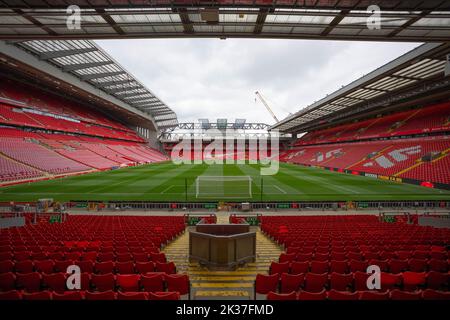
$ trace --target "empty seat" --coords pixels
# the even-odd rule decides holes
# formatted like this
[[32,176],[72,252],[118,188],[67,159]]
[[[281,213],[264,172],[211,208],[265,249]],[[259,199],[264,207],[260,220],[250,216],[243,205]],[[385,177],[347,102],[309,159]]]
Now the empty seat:
[[301,290],[299,289],[303,286],[304,280],[304,274],[294,274],[282,273],[281,275],[280,292],[284,294],[291,293],[289,292],[296,291],[294,292]]
[[327,297],[327,293],[325,289],[321,290],[323,291],[315,292],[310,292],[302,290],[298,293],[298,300],[325,300]]
[[116,262],[115,264],[116,272],[120,274],[131,274],[135,272],[134,269],[134,263],[133,261],[130,261],[126,262]]
[[290,273],[293,274],[303,274],[309,272],[309,263],[307,262],[292,262],[290,268]]
[[111,291],[99,292],[89,292],[89,291],[85,293],[85,299],[88,300],[115,300],[116,296],[116,294],[115,292],[110,290]]
[[148,300],[148,293],[144,292],[120,292],[120,290],[117,294],[117,300]]
[[421,292],[413,292],[403,291],[396,289],[395,289],[390,292],[390,299],[393,300],[420,300],[421,298]]
[[19,288],[23,288],[25,291],[32,292],[36,292],[40,290],[41,284],[41,276],[39,273],[35,272],[30,272],[32,273],[22,274],[20,273],[16,274],[16,283]]
[[357,300],[359,299],[359,295],[357,292],[339,291],[332,289],[328,292],[328,299],[331,300]]
[[137,272],[141,274],[145,274],[150,272],[154,272],[155,270],[155,266],[153,262],[136,262],[135,264],[135,268]]
[[3,260],[5,261],[0,261],[0,273],[14,272],[14,263],[10,260]]
[[276,292],[278,287],[279,278],[278,274],[267,275],[261,274],[257,274],[255,282],[255,293],[260,294],[266,294],[271,291],[272,291]]
[[316,274],[310,272],[306,274],[305,279],[305,283],[304,287],[305,291],[312,292],[320,292],[326,287],[328,280],[328,274],[325,273],[321,274]]
[[428,289],[423,291],[422,296],[424,300],[450,300],[450,292],[446,291],[441,291],[430,289]]
[[54,291],[60,293],[64,292],[67,289],[66,284],[66,274],[64,273],[54,273],[52,274],[43,274],[42,277],[42,285],[46,287],[52,291]]
[[180,295],[177,293],[179,292],[149,292],[148,294],[149,300],[180,300]]
[[430,289],[441,290],[447,289],[449,285],[450,274],[446,273],[442,273],[433,271],[431,271],[427,274],[426,281],[426,287]]
[[359,299],[362,300],[389,300],[390,297],[389,292],[379,292],[371,290],[372,291],[359,291]]
[[420,259],[414,258],[409,260],[409,271],[416,272],[422,272],[427,271],[427,260],[425,259]]
[[347,273],[348,269],[348,264],[346,260],[340,261],[335,260],[331,260],[330,265],[330,272],[334,272],[343,274]]
[[25,274],[26,273],[30,273],[34,271],[34,265],[32,261],[30,260],[25,260],[21,261],[17,261],[14,268],[16,273],[21,273]]
[[339,291],[344,291],[351,290],[353,285],[353,275],[351,274],[342,274],[334,272],[333,271],[330,275],[330,288]]
[[289,263],[287,262],[280,263],[274,262],[272,262],[270,266],[270,274],[276,274],[280,275],[282,273],[288,273],[289,271]]
[[54,268],[54,264],[53,260],[43,260],[41,261],[35,261],[34,264],[36,271],[49,274],[53,272]]
[[146,292],[157,292],[164,291],[164,274],[162,273],[149,273],[141,276],[141,284]]
[[51,300],[52,298],[52,294],[48,291],[41,291],[39,292],[26,292],[22,294],[22,299],[25,300]]
[[105,261],[103,262],[99,262],[95,263],[94,268],[95,272],[99,274],[106,274],[113,273],[114,271],[114,262],[110,261]]
[[83,294],[79,291],[66,291],[68,292],[60,293],[54,292],[52,295],[52,300],[62,300],[75,301],[82,300],[83,298]]
[[317,274],[328,273],[329,269],[329,266],[328,261],[312,261],[310,264],[310,271]]
[[297,299],[297,295],[295,291],[293,291],[289,293],[278,293],[271,291],[267,294],[267,300],[295,300]]
[[91,285],[99,291],[105,292],[106,291],[114,290],[115,288],[115,279],[114,274],[111,273],[107,274],[102,274],[96,275],[98,274],[93,274],[91,277]]
[[411,272],[407,271],[407,272],[402,273],[403,282],[403,286],[404,290],[409,290],[411,291],[424,287],[426,283],[426,274],[425,272],[421,273],[415,272]]
[[167,274],[172,274],[176,273],[176,267],[174,263],[172,262],[165,263],[157,262],[155,264],[155,268],[157,272],[163,272]]
[[166,283],[168,292],[169,291],[177,292],[181,295],[190,295],[190,283],[189,278],[187,274],[174,274],[172,275],[166,275],[165,278]]
[[121,274],[116,276],[116,283],[120,290],[124,292],[134,292],[139,291],[139,287],[140,275],[132,274]]
[[10,291],[15,289],[15,284],[16,278],[15,274],[11,272],[6,272],[8,273],[1,273],[0,276],[0,291]]
[[21,300],[22,298],[22,296],[20,292],[16,290],[9,290],[11,291],[1,292],[0,293],[0,301],[17,300]]

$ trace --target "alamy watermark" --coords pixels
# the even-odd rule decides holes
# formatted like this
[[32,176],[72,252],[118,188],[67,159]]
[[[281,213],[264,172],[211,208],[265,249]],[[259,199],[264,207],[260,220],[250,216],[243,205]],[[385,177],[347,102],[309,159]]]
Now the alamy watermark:
[[217,164],[261,164],[260,175],[276,175],[279,169],[279,137],[278,132],[272,131],[269,137],[236,136],[233,130],[225,131],[211,129],[206,131],[201,137],[194,137],[184,138],[177,144],[173,148],[171,152],[171,159],[174,164],[206,164],[210,165]]

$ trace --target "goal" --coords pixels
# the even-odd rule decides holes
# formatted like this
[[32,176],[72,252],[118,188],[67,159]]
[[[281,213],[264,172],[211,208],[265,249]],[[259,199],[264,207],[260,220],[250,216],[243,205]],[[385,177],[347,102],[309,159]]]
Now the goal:
[[252,180],[250,176],[198,176],[196,179],[196,198],[252,198]]

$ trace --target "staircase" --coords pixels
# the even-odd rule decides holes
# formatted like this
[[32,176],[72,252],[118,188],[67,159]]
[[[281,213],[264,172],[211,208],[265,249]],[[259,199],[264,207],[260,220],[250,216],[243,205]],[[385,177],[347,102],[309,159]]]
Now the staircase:
[[[205,267],[200,266],[198,263],[190,263],[188,254],[189,248],[189,227],[184,234],[168,245],[163,249],[169,261],[174,261],[177,267],[177,273],[188,273],[191,283],[191,299],[196,300],[209,299],[233,299],[246,300],[253,299],[254,285],[256,274],[261,273],[267,273],[271,262],[277,260],[282,250],[277,244],[263,234],[258,227],[253,227],[256,232],[256,253],[257,255],[255,263],[248,263],[243,267],[238,268],[234,271],[210,271]],[[220,224],[228,223],[228,213],[218,213],[217,223]]]

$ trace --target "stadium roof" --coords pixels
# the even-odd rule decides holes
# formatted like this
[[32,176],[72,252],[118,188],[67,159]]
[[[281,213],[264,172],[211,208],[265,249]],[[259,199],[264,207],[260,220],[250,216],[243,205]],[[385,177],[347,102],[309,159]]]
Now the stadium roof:
[[34,40],[30,41],[24,41],[12,42],[14,45],[35,55],[40,59],[52,64],[56,66],[62,70],[75,76],[82,81],[87,82],[106,93],[111,95],[123,102],[151,116],[154,120],[160,130],[178,125],[177,124],[177,116],[169,107],[98,46],[94,42],[87,40]]
[[432,90],[443,88],[449,93],[450,77],[444,75],[446,60],[446,55],[450,53],[450,43],[431,43],[422,45],[349,84],[320,100],[273,125],[270,129],[276,129],[282,132],[297,133],[304,132],[313,127],[320,125],[329,124],[339,119],[347,118],[355,114],[383,107],[428,92],[429,96]]
[[[235,37],[270,38],[366,40],[387,41],[413,41],[417,42],[446,41],[450,38],[450,0],[381,0],[375,2],[381,9],[381,29],[370,30],[367,26],[368,19],[372,14],[366,9],[376,1],[369,0],[0,0],[0,39],[7,39],[54,39],[123,38],[218,37],[222,38]],[[66,24],[68,15],[66,10],[69,5],[78,5],[81,9],[81,29],[69,29]]]

